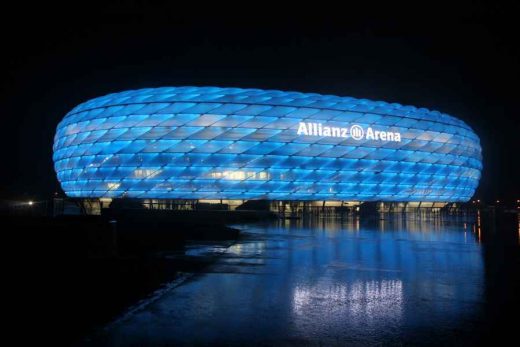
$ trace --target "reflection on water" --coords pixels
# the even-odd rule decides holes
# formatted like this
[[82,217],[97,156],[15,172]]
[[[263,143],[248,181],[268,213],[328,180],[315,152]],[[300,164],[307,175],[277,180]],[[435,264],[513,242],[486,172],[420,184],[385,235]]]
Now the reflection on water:
[[453,341],[470,341],[479,337],[473,333],[483,321],[486,284],[480,215],[473,218],[448,218],[438,216],[396,215],[390,218],[358,219],[330,219],[286,220],[265,224],[240,226],[243,230],[243,239],[226,249],[214,248],[220,257],[205,273],[196,275],[182,285],[171,290],[139,311],[111,325],[99,336],[93,338],[93,342],[113,345],[218,343],[223,344],[341,344],[345,343],[368,344],[409,342],[438,344]]
[[401,320],[403,295],[402,281],[398,280],[383,280],[381,281],[372,281],[366,282],[358,281],[352,284],[331,284],[326,282],[311,286],[296,286],[293,291],[293,310],[296,320],[302,317],[305,321],[307,318],[317,306],[327,306],[322,308],[322,313],[326,313],[326,320],[330,322],[339,319],[343,320],[348,319],[351,323],[356,325],[365,324],[372,324],[382,319],[386,319]]

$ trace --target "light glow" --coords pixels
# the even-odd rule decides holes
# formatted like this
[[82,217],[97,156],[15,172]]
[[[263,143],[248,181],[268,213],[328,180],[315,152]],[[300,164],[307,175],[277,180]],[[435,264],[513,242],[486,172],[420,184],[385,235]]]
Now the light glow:
[[466,202],[473,196],[481,175],[482,165],[481,149],[478,137],[464,122],[440,112],[396,104],[336,96],[250,89],[205,87],[168,87],[126,91],[92,99],[71,110],[59,124],[55,135],[53,157],[58,178],[65,193],[70,197],[181,199],[253,199],[331,201],[395,201]]

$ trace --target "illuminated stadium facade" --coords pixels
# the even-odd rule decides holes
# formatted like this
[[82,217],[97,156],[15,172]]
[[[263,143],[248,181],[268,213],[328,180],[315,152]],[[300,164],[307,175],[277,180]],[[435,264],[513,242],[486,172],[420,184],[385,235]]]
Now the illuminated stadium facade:
[[96,98],[79,105],[67,114],[57,127],[54,143],[55,170],[64,191],[70,197],[211,200],[334,201],[465,202],[471,198],[479,182],[482,166],[481,149],[477,135],[462,121],[440,112],[392,103],[326,95],[251,89],[204,87],[168,87],[127,91]]

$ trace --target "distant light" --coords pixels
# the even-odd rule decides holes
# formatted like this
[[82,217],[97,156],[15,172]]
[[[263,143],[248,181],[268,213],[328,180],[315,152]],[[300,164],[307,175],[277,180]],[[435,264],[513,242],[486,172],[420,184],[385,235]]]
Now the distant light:
[[33,205],[33,201],[29,201],[28,203],[31,207]]
[[480,200],[478,200],[476,201],[480,203]]
[[500,200],[496,200],[497,203],[500,203]]

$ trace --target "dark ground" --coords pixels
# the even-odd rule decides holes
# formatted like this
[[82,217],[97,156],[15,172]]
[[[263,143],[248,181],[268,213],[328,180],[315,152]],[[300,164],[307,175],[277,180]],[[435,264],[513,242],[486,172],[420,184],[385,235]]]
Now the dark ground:
[[180,272],[195,273],[214,261],[211,257],[185,255],[187,242],[225,245],[238,237],[238,230],[226,227],[213,217],[207,216],[201,221],[195,221],[183,216],[168,224],[155,216],[152,222],[148,217],[138,222],[128,216],[125,223],[121,222],[116,226],[109,222],[109,218],[98,216],[73,216],[53,218],[29,216],[2,216],[5,273],[8,279],[4,283],[7,288],[5,307],[18,344],[52,342],[52,345],[68,345],[118,316],[127,308],[149,295],[166,283],[175,279]]
[[482,240],[484,252],[486,291],[487,310],[486,314],[489,325],[483,328],[481,345],[497,344],[500,339],[509,339],[513,345],[518,339],[518,329],[520,321],[520,214],[499,213],[482,213]]

